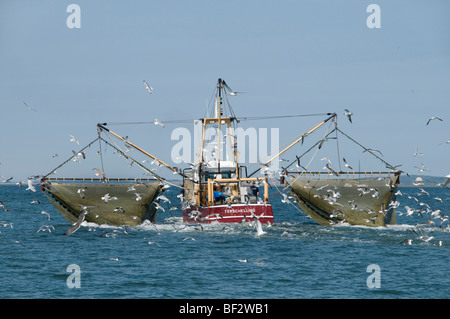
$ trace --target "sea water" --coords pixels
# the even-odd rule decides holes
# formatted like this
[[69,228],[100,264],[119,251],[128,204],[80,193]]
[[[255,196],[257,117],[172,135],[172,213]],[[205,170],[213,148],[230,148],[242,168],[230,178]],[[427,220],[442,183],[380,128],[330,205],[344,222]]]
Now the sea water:
[[[417,209],[425,207],[422,203],[429,205],[431,210],[441,209],[442,214],[450,214],[450,190],[441,188],[425,188],[430,195],[419,195],[419,188],[401,188],[402,196],[398,196],[397,225],[377,228],[347,225],[320,226],[301,212],[295,204],[281,203],[282,198],[273,188],[271,198],[275,219],[272,226],[263,225],[264,234],[258,238],[254,224],[230,224],[186,225],[182,221],[177,188],[171,187],[165,194],[173,203],[159,213],[156,224],[145,223],[135,227],[116,227],[85,224],[76,232],[68,236],[62,235],[72,225],[59,214],[42,193],[28,191],[15,185],[0,186],[0,199],[8,210],[0,209],[0,298],[50,298],[124,298],[187,299],[242,299],[361,298],[450,298],[449,258],[450,248],[450,233],[447,220],[433,219],[434,224],[420,224],[429,222],[430,213],[407,215],[405,205]],[[419,226],[431,240],[426,241],[414,232]],[[408,237],[413,240],[411,245],[400,244]],[[172,205],[178,206],[178,210],[168,211]]]

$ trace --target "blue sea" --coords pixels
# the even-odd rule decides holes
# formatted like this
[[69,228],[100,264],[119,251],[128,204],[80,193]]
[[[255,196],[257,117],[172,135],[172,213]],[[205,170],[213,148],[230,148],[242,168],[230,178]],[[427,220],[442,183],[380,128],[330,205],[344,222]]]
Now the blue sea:
[[[434,224],[416,225],[429,222],[430,213],[407,215],[405,206],[419,209],[429,205],[431,210],[441,209],[441,214],[450,214],[450,190],[439,188],[424,188],[430,195],[419,195],[419,188],[399,188],[403,195],[398,197],[397,225],[377,228],[342,225],[320,226],[299,210],[298,206],[283,203],[276,189],[270,189],[275,221],[271,227],[263,226],[265,234],[258,237],[252,224],[235,224],[186,225],[182,222],[180,210],[160,212],[156,224],[145,224],[134,227],[111,227],[88,224],[69,236],[62,235],[71,225],[56,210],[39,190],[35,193],[14,185],[0,186],[0,199],[8,210],[0,209],[0,299],[15,299],[92,299],[229,299],[408,299],[412,298],[431,299],[450,297],[450,229],[447,221],[433,217]],[[176,189],[170,188],[165,194],[174,204],[179,206]],[[418,226],[428,237],[420,237],[414,232]],[[400,244],[407,238],[413,239],[411,245]]]

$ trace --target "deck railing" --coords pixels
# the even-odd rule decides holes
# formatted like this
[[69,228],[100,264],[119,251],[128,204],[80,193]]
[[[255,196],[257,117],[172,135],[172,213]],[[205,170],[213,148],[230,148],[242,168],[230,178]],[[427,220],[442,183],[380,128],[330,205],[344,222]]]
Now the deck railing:
[[45,182],[68,183],[83,183],[100,184],[104,183],[115,184],[121,184],[121,183],[125,184],[134,183],[134,184],[141,183],[148,183],[157,181],[157,179],[149,178],[104,178],[106,179],[98,178],[76,178],[62,177],[60,178],[47,178],[43,181]]

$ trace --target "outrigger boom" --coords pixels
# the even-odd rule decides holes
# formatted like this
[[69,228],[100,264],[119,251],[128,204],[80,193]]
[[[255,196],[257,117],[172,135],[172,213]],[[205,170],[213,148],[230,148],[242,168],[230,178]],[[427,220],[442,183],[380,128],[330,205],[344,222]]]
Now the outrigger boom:
[[127,144],[136,149],[147,156],[155,160],[162,165],[166,166],[168,168],[174,172],[179,174],[183,176],[184,175],[180,172],[179,172],[177,168],[173,167],[166,163],[160,160],[151,154],[124,138],[112,131],[104,126],[108,124],[106,123],[98,123],[97,126],[100,132],[101,131],[106,131]]
[[265,166],[266,166],[270,163],[275,159],[301,141],[307,136],[309,135],[319,128],[331,119],[335,118],[337,116],[336,113],[327,113],[332,115],[318,124],[307,132],[305,133],[280,152],[265,163],[260,166],[260,167],[248,176],[252,176],[260,170]]

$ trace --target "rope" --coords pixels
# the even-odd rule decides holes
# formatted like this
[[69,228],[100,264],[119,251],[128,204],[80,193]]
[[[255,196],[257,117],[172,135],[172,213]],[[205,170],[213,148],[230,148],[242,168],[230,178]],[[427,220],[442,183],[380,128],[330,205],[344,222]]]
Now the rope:
[[[66,164],[74,158],[74,156],[71,156],[65,161],[54,169],[52,170],[41,178],[44,179],[46,178],[54,172],[60,168],[64,165]],[[85,149],[89,147],[101,137],[97,137],[96,139],[91,142],[86,146],[76,153],[78,153],[83,152]]]
[[[336,129],[336,143],[338,159],[339,169],[339,171],[342,171],[341,164],[340,149],[339,145],[339,141],[337,131]],[[337,125],[337,122],[334,124]],[[337,126],[336,127],[337,129]]]
[[[299,156],[299,160],[300,159],[305,155],[308,153],[319,144],[320,144],[322,140],[326,138],[336,130],[336,128],[335,128],[324,136],[324,138],[318,141],[307,150],[301,155]],[[286,168],[287,169],[295,163],[295,161],[294,161],[290,163]],[[310,163],[306,166],[309,166],[311,162],[310,160]]]
[[[301,117],[320,116],[329,115],[332,113],[326,113],[304,114],[285,115],[277,116],[270,116],[248,117],[241,117],[237,118],[233,109],[232,109],[228,99],[228,95],[225,93],[225,98],[229,104],[231,112],[229,117],[235,118],[240,121],[262,120],[273,119],[277,119],[297,117]],[[133,122],[108,122],[108,126],[117,125],[135,125],[150,124],[154,124],[154,121],[137,121]],[[191,123],[197,119],[181,119],[177,120],[161,120],[161,123],[168,124]]]
[[130,156],[126,154],[120,149],[119,148],[100,137],[99,138],[107,144],[114,148],[117,151],[121,153],[121,155],[135,163],[141,168],[147,172],[151,174],[159,180],[164,181],[165,181],[165,178],[162,177],[152,171],[134,159]]
[[[99,152],[101,164],[102,171],[106,176],[104,168],[103,155],[101,144],[101,139],[99,135],[99,140],[98,138],[99,144]],[[100,132],[98,133],[100,134]]]
[[350,140],[371,154],[385,164],[387,168],[393,168],[393,166],[375,154],[369,149],[365,147],[349,136],[342,131],[338,128],[336,126],[336,130],[338,131]]

